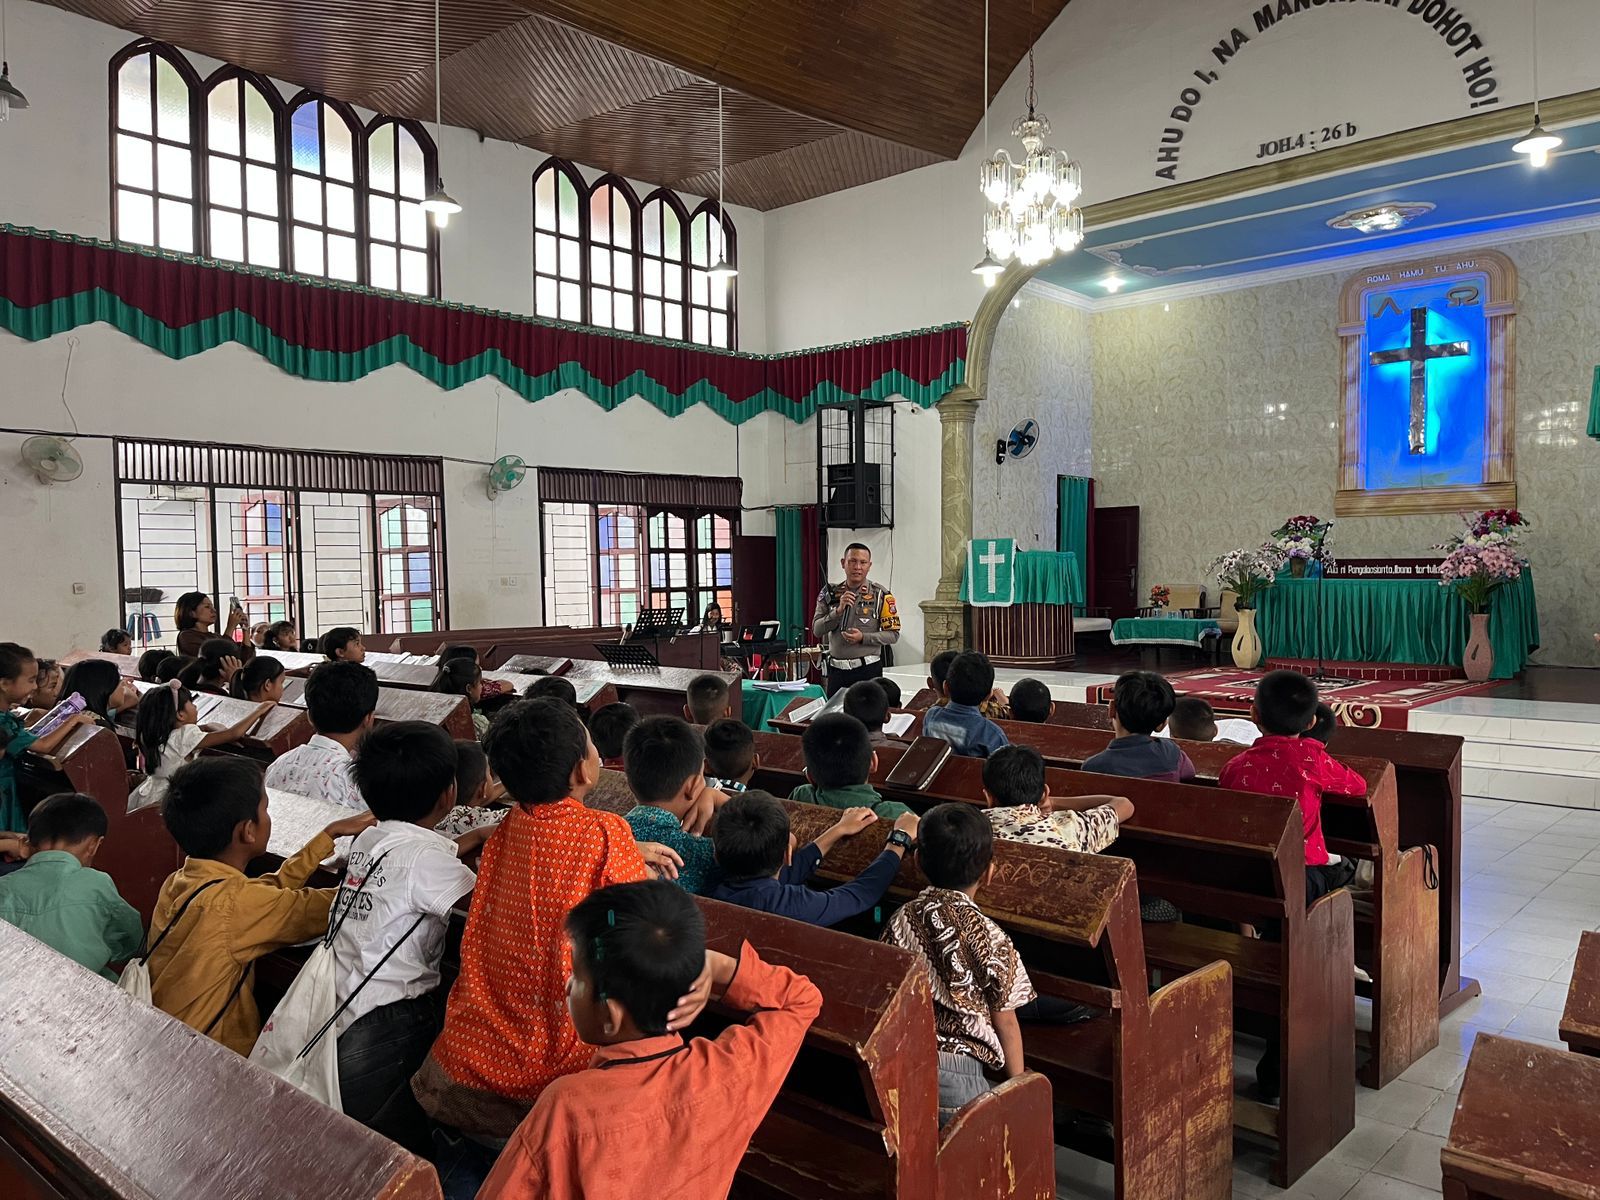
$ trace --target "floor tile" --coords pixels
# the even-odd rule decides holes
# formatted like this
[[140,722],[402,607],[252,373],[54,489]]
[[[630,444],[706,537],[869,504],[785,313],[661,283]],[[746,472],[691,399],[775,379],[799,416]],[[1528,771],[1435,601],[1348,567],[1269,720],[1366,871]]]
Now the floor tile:
[[1504,950],[1517,955],[1535,955],[1563,960],[1569,955],[1577,953],[1578,932],[1569,926],[1567,930],[1558,934],[1531,932],[1521,927],[1515,927],[1509,924],[1479,942],[1479,949],[1494,951]]
[[1536,1039],[1546,1041],[1559,1041],[1560,1011],[1529,1007],[1512,1020],[1503,1031],[1505,1036]]
[[1559,1013],[1564,1010],[1569,990],[1569,982],[1547,982],[1529,1003],[1529,1007],[1552,1011]]
[[1359,1116],[1409,1129],[1424,1115],[1441,1093],[1440,1089],[1397,1080],[1378,1091],[1358,1087],[1356,1098],[1356,1111]]
[[1367,1170],[1374,1166],[1396,1144],[1407,1128],[1364,1117],[1358,1116],[1354,1130],[1333,1149],[1331,1156],[1342,1162]]
[[[1465,974],[1481,978],[1487,975],[1497,974],[1521,976],[1530,980],[1549,979],[1562,964],[1563,958],[1558,954],[1543,955],[1522,953],[1514,950],[1497,950],[1478,947],[1463,957],[1462,969]],[[1519,1002],[1526,1003],[1531,994]]]
[[1435,1200],[1441,1193],[1439,1188],[1425,1188],[1399,1179],[1372,1173],[1362,1179],[1342,1200]]
[[1441,1021],[1441,1031],[1469,1025],[1493,1032],[1502,1029],[1528,1002],[1499,997],[1490,992],[1467,1002]]
[[1373,1169],[1377,1174],[1393,1177],[1421,1187],[1439,1190],[1441,1183],[1440,1153],[1444,1145],[1444,1137],[1411,1130],[1406,1133],[1395,1146]]
[[1519,1009],[1529,1004],[1542,988],[1546,980],[1481,969],[1470,969],[1464,965],[1463,973],[1479,979],[1485,999],[1495,999],[1514,1005]]
[[1454,1115],[1455,1107],[1459,1100],[1459,1091],[1446,1091],[1417,1124],[1417,1131],[1441,1137],[1447,1137]]
[[1341,1200],[1363,1178],[1363,1170],[1328,1156],[1316,1164],[1288,1189],[1274,1194],[1306,1200]]
[[1455,1085],[1465,1071],[1468,1057],[1453,1046],[1442,1045],[1424,1055],[1404,1071],[1399,1078],[1403,1081],[1438,1089],[1448,1089]]

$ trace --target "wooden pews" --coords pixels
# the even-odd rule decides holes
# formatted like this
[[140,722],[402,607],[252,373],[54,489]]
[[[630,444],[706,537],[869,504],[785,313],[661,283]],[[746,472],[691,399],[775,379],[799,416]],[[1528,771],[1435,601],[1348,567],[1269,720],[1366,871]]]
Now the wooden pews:
[[441,1191],[433,1166],[307,1096],[4,923],[0,925],[0,1023],[7,1029],[6,1052],[0,1056],[0,1194],[11,1200],[147,1200],[154,1197],[227,1197],[231,1200],[379,1200],[438,1200]]
[[[1188,923],[1144,928],[1146,962],[1162,972],[1190,972],[1220,958],[1232,964],[1235,1027],[1256,1031],[1282,1030],[1281,1102],[1276,1108],[1240,1098],[1235,1102],[1235,1124],[1278,1140],[1275,1179],[1287,1187],[1354,1128],[1354,938],[1350,894],[1341,888],[1306,907],[1301,822],[1293,800],[1240,792],[1199,793],[1181,785],[1118,779],[1117,791],[1133,800],[1137,813],[1109,852],[1135,861],[1141,893],[1167,899],[1186,913],[1222,924],[1280,922],[1283,932],[1279,943]],[[981,804],[981,760],[952,757],[923,792],[887,787],[884,778],[902,751],[880,747],[873,782],[884,796],[923,810],[945,801]],[[800,741],[784,734],[755,734],[761,765],[751,784],[785,796],[804,779]],[[1085,773],[1054,769],[1046,772],[1052,794],[1063,799],[1103,792],[1103,780]],[[1221,803],[1196,804],[1196,795]]]
[[1446,1200],[1600,1200],[1600,1063],[1589,1057],[1491,1034],[1479,1034],[1472,1050],[1447,1141],[1441,1153],[1443,1193]]
[[[1047,1076],[1064,1105],[1105,1118],[1113,1125],[1116,1196],[1121,1200],[1222,1200],[1231,1194],[1233,1104],[1230,969],[1224,961],[1212,962],[1150,993],[1134,872],[1127,860],[998,841],[994,877],[977,895],[978,904],[1012,936],[1038,993],[1103,1009],[1103,1016],[1076,1025],[1023,1024],[1028,1067]],[[838,844],[825,861],[818,878],[839,882],[854,878],[881,850],[890,823],[880,820],[877,826]],[[792,829],[800,845],[812,840],[839,818],[836,810],[788,802]],[[885,903],[889,908],[912,897],[927,884],[913,857],[904,863]]]
[[1600,933],[1585,930],[1581,935],[1575,964],[1559,1028],[1560,1038],[1572,1051],[1592,1056],[1600,1056]]
[[[375,721],[382,723],[407,720],[418,720],[440,725],[452,738],[469,740],[475,737],[470,705],[463,695],[405,690],[380,686],[378,703],[374,713]],[[300,679],[287,680],[280,707],[305,711],[305,681]]]
[[664,666],[658,669],[636,670],[614,668],[603,661],[575,659],[565,676],[577,687],[581,703],[587,688],[597,687],[611,689],[612,698],[633,705],[643,716],[662,714],[682,717],[685,704],[687,688],[694,679],[706,674],[713,674],[724,680],[729,686],[728,708],[736,719],[742,710],[741,676],[733,673]]
[[[373,634],[366,642],[373,650],[435,655],[444,645],[470,645],[479,651],[480,662],[486,669],[502,667],[514,656],[523,655],[599,660],[596,644],[618,642],[623,635],[621,626],[578,627],[558,626],[524,626],[459,630],[449,630],[411,634]],[[721,636],[714,633],[686,633],[673,638],[645,642],[663,665],[703,671],[719,669]]]
[[[303,707],[279,704],[261,718],[241,739],[222,748],[226,752],[245,755],[265,763],[310,740],[315,732]],[[195,694],[201,724],[229,727],[249,717],[260,706],[255,702],[210,694]],[[117,732],[125,744],[131,747],[135,744],[135,712],[118,713]],[[140,685],[142,690],[165,685]]]

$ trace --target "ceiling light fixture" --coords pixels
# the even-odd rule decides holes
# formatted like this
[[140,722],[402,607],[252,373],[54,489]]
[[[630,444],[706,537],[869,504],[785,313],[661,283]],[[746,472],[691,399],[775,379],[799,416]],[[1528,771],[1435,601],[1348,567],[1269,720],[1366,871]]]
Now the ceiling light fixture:
[[[464,208],[444,189],[442,174],[436,170],[435,187],[418,207],[432,216],[436,228],[443,229],[448,225],[450,216],[460,213]],[[436,156],[442,154],[442,105],[440,0],[435,0],[434,6],[435,28],[435,98],[436,102],[435,145]]]
[[718,185],[717,214],[719,237],[719,254],[717,260],[707,269],[708,279],[724,282],[734,278],[738,275],[737,268],[726,259],[726,232],[724,218],[724,192],[725,172],[723,87],[718,85]]
[[1534,0],[1532,7],[1532,66],[1534,121],[1531,130],[1512,146],[1514,153],[1527,155],[1530,165],[1537,169],[1547,165],[1551,152],[1563,144],[1562,138],[1545,130],[1540,119],[1540,99],[1538,73],[1538,1]]
[[30,107],[28,98],[10,81],[6,39],[7,9],[5,0],[0,0],[0,121],[7,121],[12,110],[24,110]]
[[1327,221],[1328,227],[1336,229],[1352,229],[1363,234],[1383,233],[1398,230],[1422,215],[1434,210],[1435,204],[1424,202],[1387,204],[1348,211]]
[[[992,289],[1005,269],[1004,265],[986,248],[983,256],[972,269],[972,273],[980,277],[986,289]],[[989,34],[988,5],[986,0],[984,34],[984,56],[982,110],[983,114],[983,146],[988,147],[988,111],[990,106],[988,66],[989,56]]]
[[1114,274],[1110,274],[1102,279],[1102,285],[1108,292],[1115,293],[1119,291],[1124,285],[1126,281],[1121,276]]
[[[984,160],[980,168],[980,189],[988,204],[984,221],[984,243],[988,255],[1002,265],[1015,255],[1024,266],[1032,267],[1076,248],[1083,241],[1083,213],[1072,205],[1082,193],[1080,166],[1063,152],[1044,144],[1050,132],[1050,121],[1037,113],[1033,46],[1028,53],[1029,74],[1026,115],[1014,124],[1011,134],[1022,142],[1025,153],[1019,164],[1003,148]],[[985,144],[987,148],[989,5],[985,3]]]

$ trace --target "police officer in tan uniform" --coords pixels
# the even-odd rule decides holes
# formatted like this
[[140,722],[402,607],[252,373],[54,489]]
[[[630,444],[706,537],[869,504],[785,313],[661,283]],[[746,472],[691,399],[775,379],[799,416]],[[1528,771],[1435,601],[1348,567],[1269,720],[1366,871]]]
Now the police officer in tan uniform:
[[819,595],[812,623],[813,636],[827,639],[827,655],[824,661],[825,690],[829,696],[859,681],[881,677],[883,670],[883,647],[898,642],[900,625],[895,599],[888,589],[868,578],[872,563],[870,548],[858,543],[850,544],[841,562],[845,575],[844,583],[826,585]]

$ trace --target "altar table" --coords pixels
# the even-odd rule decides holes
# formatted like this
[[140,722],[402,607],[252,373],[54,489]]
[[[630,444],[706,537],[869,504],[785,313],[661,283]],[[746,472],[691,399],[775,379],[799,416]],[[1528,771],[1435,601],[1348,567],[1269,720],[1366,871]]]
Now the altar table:
[[[1013,558],[1014,603],[1004,607],[969,607],[973,648],[986,654],[997,665],[1034,669],[1069,669],[1075,659],[1071,607],[1085,603],[1085,587],[1076,554],[1070,551],[1019,551]],[[969,601],[968,583],[964,572],[959,599]]]

